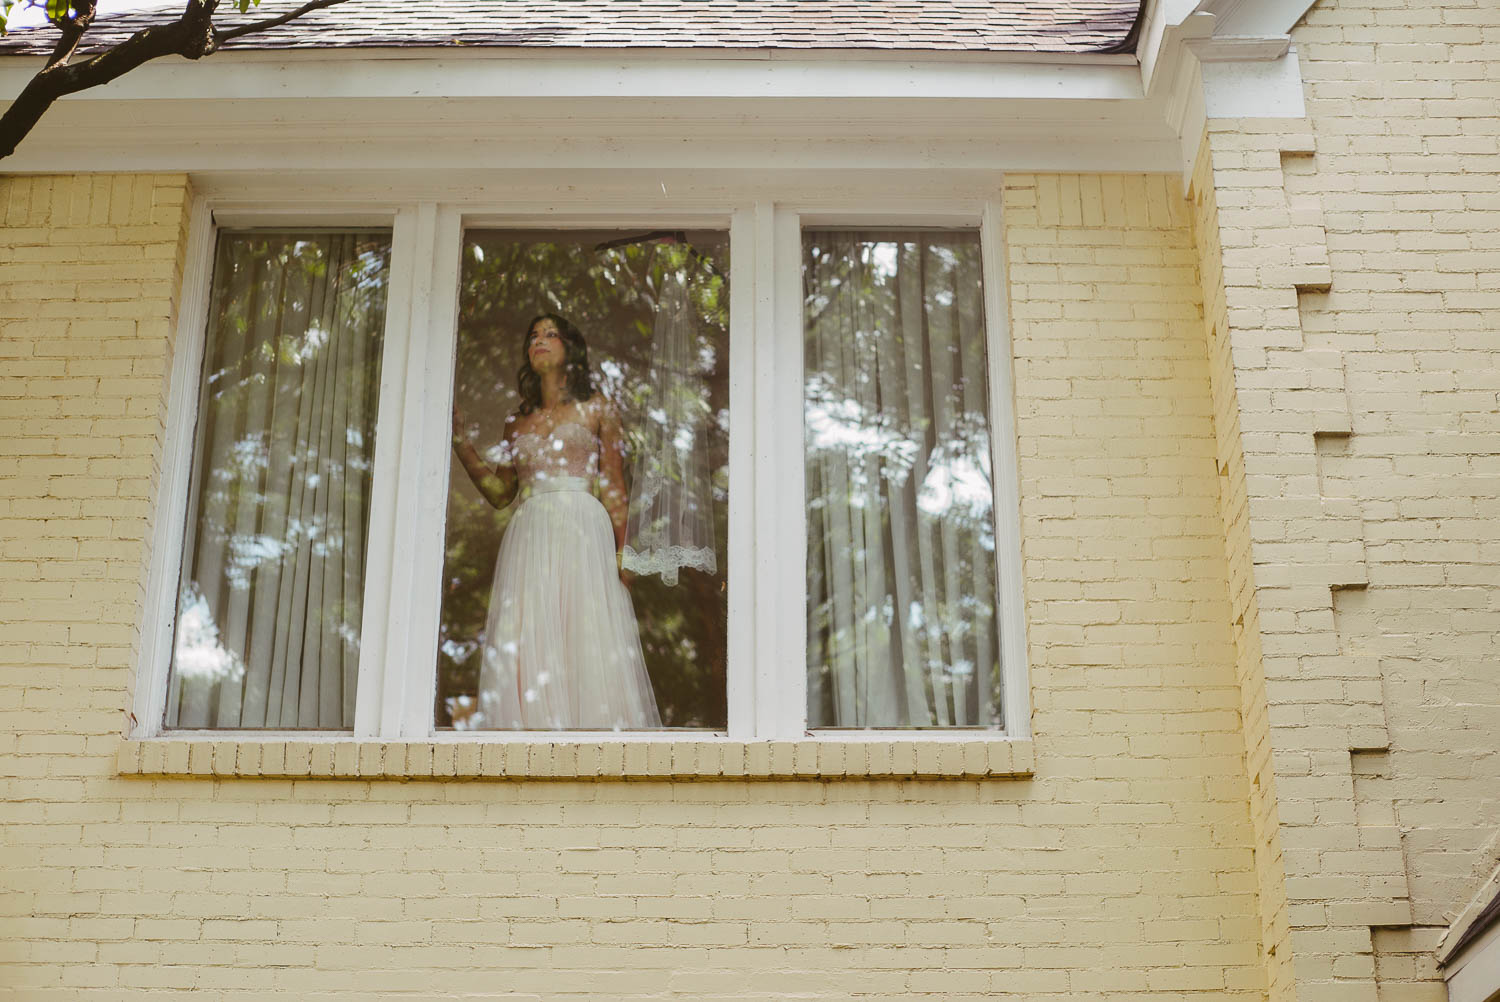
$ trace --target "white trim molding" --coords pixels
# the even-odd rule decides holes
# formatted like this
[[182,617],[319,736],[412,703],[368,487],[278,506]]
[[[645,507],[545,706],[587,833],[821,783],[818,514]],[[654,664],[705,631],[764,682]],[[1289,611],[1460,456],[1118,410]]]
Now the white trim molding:
[[1204,0],[1198,6],[1199,10],[1214,15],[1223,35],[1260,36],[1289,35],[1292,29],[1315,4],[1317,0]]
[[1185,181],[1192,175],[1206,122],[1213,118],[1300,118],[1306,115],[1300,64],[1289,32],[1313,4],[1304,0],[1200,0],[1152,0],[1148,7],[1139,50],[1144,94],[1158,105],[1178,144],[1176,167]]

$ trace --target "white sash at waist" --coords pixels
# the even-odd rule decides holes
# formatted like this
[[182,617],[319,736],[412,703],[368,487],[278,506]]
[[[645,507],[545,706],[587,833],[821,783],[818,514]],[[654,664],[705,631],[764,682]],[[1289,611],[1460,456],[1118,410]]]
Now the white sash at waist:
[[538,477],[523,488],[523,496],[533,496],[539,494],[566,491],[579,491],[592,494],[593,490],[593,478],[585,477],[563,476],[565,477]]

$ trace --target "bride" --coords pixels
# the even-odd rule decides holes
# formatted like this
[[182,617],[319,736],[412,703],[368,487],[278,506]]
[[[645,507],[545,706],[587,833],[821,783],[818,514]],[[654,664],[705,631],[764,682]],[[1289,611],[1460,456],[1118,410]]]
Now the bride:
[[455,404],[452,423],[455,453],[479,492],[497,509],[515,505],[496,562],[484,640],[475,724],[488,729],[617,729],[659,727],[660,718],[645,665],[625,573],[618,562],[628,520],[623,473],[623,437],[617,412],[593,387],[583,335],[561,315],[541,314],[529,324],[518,379],[521,404],[506,420],[500,464],[487,466],[468,439],[464,417]]

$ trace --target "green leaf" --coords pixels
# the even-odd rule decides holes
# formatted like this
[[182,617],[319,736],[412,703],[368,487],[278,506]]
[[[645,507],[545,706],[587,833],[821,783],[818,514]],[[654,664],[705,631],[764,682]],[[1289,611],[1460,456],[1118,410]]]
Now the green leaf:
[[53,21],[60,20],[67,18],[70,12],[71,5],[70,0],[46,0],[46,15],[48,19]]

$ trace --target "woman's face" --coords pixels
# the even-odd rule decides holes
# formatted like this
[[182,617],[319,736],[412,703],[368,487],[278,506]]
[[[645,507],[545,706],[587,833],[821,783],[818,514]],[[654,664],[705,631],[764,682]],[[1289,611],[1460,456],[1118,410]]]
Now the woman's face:
[[527,352],[528,360],[533,370],[539,373],[563,366],[566,359],[566,348],[556,322],[550,319],[543,318],[534,325],[528,335]]

